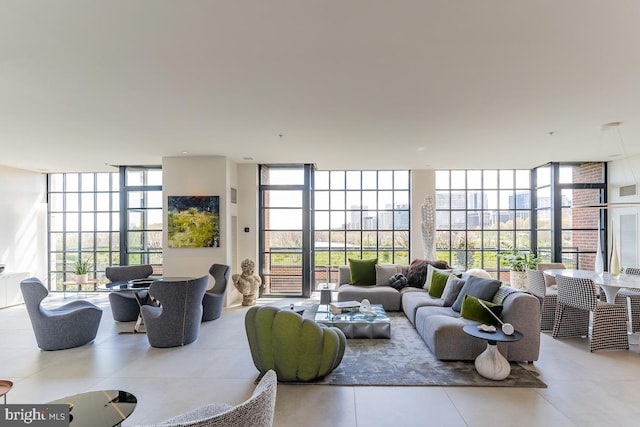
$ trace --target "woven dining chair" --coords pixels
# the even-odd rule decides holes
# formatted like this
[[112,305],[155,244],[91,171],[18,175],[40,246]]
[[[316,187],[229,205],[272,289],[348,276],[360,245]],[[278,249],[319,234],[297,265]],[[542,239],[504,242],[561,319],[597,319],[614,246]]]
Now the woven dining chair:
[[[562,263],[539,263],[536,265],[536,269],[543,272],[550,269],[566,269],[566,266]],[[547,287],[553,287],[553,289],[557,289],[555,277],[551,275],[545,274],[544,273],[543,278]]]
[[554,326],[555,314],[557,303],[557,288],[550,288],[546,286],[543,271],[527,270],[526,272],[529,292],[538,298],[541,304],[541,316],[540,329],[543,331],[552,331]]
[[[615,302],[624,304],[628,301],[630,306],[632,327],[632,333],[640,332],[640,289],[633,289],[623,288],[618,291]],[[624,274],[640,276],[640,268],[629,267],[624,270]]]
[[605,349],[629,349],[627,329],[627,311],[625,306],[598,301],[594,282],[590,279],[574,278],[560,275],[555,278],[558,286],[558,301],[552,338],[564,338],[580,336],[588,336],[589,318],[589,311],[593,312],[593,320],[590,344],[590,352]]

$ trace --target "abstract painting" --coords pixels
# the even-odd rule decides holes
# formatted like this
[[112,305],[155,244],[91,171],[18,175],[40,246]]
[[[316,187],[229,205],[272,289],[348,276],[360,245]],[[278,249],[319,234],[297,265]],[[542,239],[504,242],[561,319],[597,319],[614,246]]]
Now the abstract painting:
[[205,247],[220,247],[220,240],[219,201],[219,196],[168,196],[168,246],[172,248]]

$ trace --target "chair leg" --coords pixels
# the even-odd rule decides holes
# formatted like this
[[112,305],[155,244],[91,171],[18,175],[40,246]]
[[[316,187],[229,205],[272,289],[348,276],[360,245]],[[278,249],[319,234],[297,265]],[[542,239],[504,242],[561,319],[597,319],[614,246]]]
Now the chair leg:
[[556,307],[555,321],[552,334],[553,338],[588,337],[589,319],[589,311],[576,308],[558,303]]

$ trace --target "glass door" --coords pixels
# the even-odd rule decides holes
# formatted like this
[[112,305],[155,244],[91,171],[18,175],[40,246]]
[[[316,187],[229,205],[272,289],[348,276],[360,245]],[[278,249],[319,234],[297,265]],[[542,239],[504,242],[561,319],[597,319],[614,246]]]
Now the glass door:
[[310,235],[311,225],[311,165],[288,165],[284,166],[262,165],[260,169],[260,229],[261,233],[260,244],[260,271],[264,285],[261,295],[270,296],[309,296],[313,255]]

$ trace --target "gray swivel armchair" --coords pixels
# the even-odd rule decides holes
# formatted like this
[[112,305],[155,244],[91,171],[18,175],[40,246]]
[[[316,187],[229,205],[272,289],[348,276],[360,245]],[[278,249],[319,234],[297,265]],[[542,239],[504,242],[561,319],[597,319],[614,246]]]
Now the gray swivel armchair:
[[209,321],[217,319],[221,316],[224,303],[225,292],[230,276],[231,271],[229,265],[213,264],[209,270],[209,274],[215,279],[215,283],[212,289],[206,291],[203,298],[203,312],[202,321]]
[[90,302],[83,300],[75,300],[59,307],[50,309],[42,307],[41,303],[48,295],[48,291],[38,278],[33,277],[21,281],[20,285],[26,308],[29,315],[39,349],[48,350],[61,350],[81,346],[95,340],[102,314],[102,310]]
[[[132,292],[110,292],[109,299],[113,317],[115,321],[124,322],[137,321],[140,311],[140,304],[148,304],[148,294],[146,290],[135,291],[140,302],[136,301],[136,295]],[[105,275],[111,282],[106,286],[111,287],[120,284],[125,284],[130,280],[147,278],[153,273],[153,269],[151,265],[137,265],[133,266],[112,266],[106,267]]]
[[215,403],[192,410],[162,422],[157,425],[172,427],[272,427],[275,409],[277,388],[277,377],[275,371],[269,370],[261,379],[250,398],[239,405],[234,406],[222,403]]
[[186,345],[196,340],[198,336],[202,317],[202,300],[208,285],[209,276],[204,276],[198,279],[169,281],[156,281],[151,284],[148,292],[162,305],[158,307],[144,304],[141,308],[141,312],[144,322],[149,342],[152,347],[172,347]]

